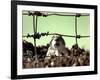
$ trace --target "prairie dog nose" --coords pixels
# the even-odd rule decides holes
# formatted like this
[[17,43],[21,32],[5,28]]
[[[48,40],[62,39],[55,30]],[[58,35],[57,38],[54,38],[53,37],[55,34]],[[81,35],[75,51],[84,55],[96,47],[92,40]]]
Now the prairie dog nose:
[[55,41],[59,41],[59,39],[55,39]]

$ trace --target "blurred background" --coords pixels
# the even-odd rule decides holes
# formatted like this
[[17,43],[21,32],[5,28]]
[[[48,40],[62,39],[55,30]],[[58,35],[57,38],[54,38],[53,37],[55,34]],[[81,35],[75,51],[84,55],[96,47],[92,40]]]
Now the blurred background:
[[[65,16],[51,15],[53,16],[41,17],[43,16],[38,17],[37,30],[37,32],[42,33],[42,32],[57,33],[67,35],[75,35],[75,16]],[[89,36],[90,32],[90,17],[88,16],[81,16],[77,18],[77,31],[78,35],[84,36]],[[33,18],[32,16],[24,15],[23,16],[23,35],[27,35],[29,32],[29,34],[33,34],[34,30],[33,32]],[[82,48],[88,49],[89,51],[90,45],[90,39],[87,37],[88,38],[84,38],[78,39],[78,45]],[[39,39],[37,39],[37,45],[45,45],[49,43],[51,41],[52,35],[48,35],[50,36],[44,36]],[[71,48],[76,42],[75,43],[75,38],[67,37],[63,37],[66,43],[66,47]],[[34,44],[34,42],[33,38],[22,38],[25,40]],[[24,11],[23,12],[24,14]]]

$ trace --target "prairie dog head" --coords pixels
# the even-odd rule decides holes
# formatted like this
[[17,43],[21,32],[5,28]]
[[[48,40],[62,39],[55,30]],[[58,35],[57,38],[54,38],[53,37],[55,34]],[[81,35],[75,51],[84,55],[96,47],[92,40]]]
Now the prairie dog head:
[[50,46],[54,47],[52,48],[57,48],[57,49],[62,47],[65,46],[65,42],[61,35],[53,35],[52,39],[50,43]]

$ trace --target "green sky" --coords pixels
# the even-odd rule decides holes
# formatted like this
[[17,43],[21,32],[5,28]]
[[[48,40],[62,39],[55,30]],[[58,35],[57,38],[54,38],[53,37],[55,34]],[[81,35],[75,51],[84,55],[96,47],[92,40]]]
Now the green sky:
[[[75,17],[71,16],[58,16],[52,15],[54,16],[42,17],[38,17],[38,32],[45,32],[49,31],[51,33],[59,33],[67,35],[75,35]],[[90,22],[89,18],[90,20],[89,16],[82,16],[78,18],[78,34],[80,35],[84,35],[86,36],[90,34]],[[32,18],[33,20],[32,16],[24,15],[23,16],[23,35],[27,35],[27,33],[32,34],[33,34],[33,26],[32,22],[33,24],[32,20],[33,22]],[[90,45],[90,43],[89,38],[81,38],[83,39],[78,39],[78,43],[80,47],[87,49],[89,49]],[[42,37],[38,40],[37,41],[37,45],[45,45],[50,42],[52,36],[44,36],[46,37]],[[66,46],[70,48],[71,48],[72,45],[75,44],[75,38],[63,37],[66,43]],[[34,41],[33,38],[22,38],[28,41],[33,43],[34,45]]]

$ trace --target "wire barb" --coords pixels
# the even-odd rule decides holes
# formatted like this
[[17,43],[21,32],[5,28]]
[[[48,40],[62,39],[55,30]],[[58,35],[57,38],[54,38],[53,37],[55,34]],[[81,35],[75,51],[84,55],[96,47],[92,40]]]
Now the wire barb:
[[91,36],[87,36],[75,35],[77,36],[71,35],[65,35],[57,33],[48,33],[50,32],[43,33],[39,33],[39,32],[32,35],[28,34],[25,36],[22,37],[30,38],[33,37],[31,38],[39,39],[43,36],[54,35],[59,35],[64,37],[68,37],[77,38],[77,39],[90,37]]

